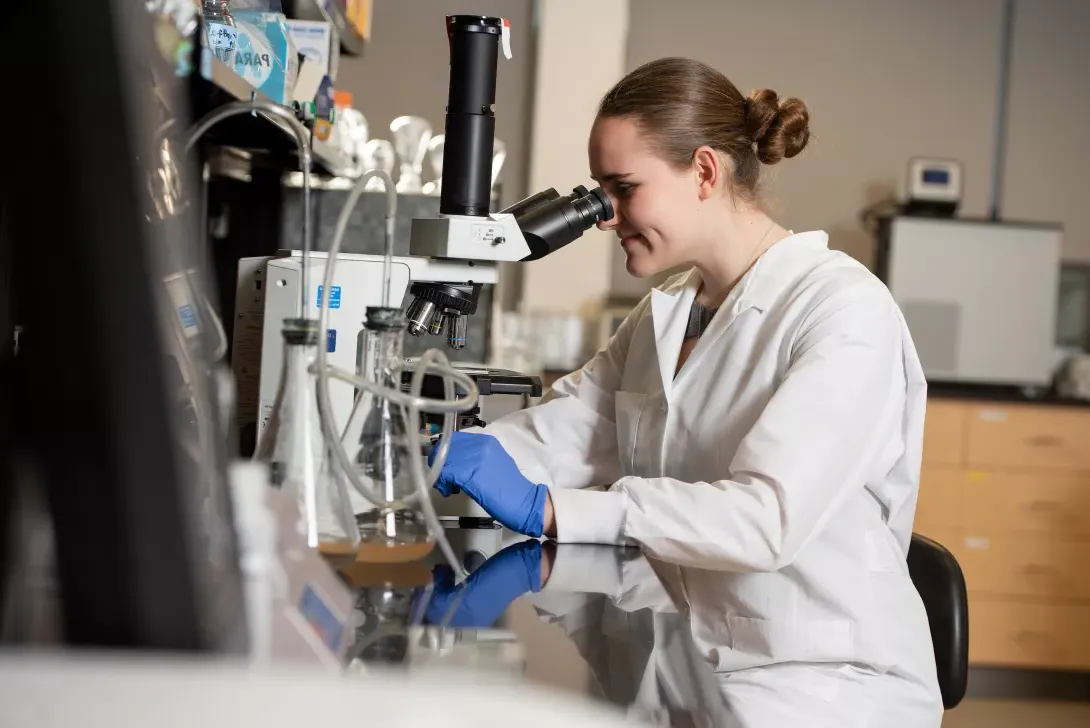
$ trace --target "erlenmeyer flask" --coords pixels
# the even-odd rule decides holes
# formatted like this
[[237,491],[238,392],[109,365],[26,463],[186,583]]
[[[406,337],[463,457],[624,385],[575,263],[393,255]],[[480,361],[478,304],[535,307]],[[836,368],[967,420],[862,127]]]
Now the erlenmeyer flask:
[[310,370],[316,358],[319,332],[318,322],[304,319],[285,319],[282,333],[284,341],[283,363],[277,396],[265,430],[261,436],[253,459],[269,463],[273,484],[297,498],[309,547],[338,552],[355,549],[359,536],[343,479],[335,476],[328,447],[323,435],[317,404],[315,379]]
[[[407,457],[421,457],[420,434],[407,432],[407,419],[401,405],[364,390],[357,401],[346,434],[346,446],[361,485],[369,491],[370,500],[385,501],[384,507],[370,503],[370,508],[357,516],[361,536],[360,559],[388,561],[411,561],[427,555],[434,545],[423,516],[416,504],[416,489]],[[402,311],[392,308],[372,307],[367,310],[362,351],[361,374],[365,380],[386,388],[400,390],[403,338],[406,325]]]

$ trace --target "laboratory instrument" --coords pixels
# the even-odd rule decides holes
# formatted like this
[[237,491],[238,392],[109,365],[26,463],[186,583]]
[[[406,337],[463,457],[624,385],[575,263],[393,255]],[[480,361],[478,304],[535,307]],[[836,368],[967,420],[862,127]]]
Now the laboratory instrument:
[[[447,25],[451,59],[447,117],[443,149],[443,179],[439,219],[413,219],[408,256],[391,257],[388,268],[383,256],[337,254],[331,246],[330,254],[283,251],[279,257],[240,260],[236,317],[263,316],[262,348],[235,349],[234,370],[260,370],[257,421],[261,432],[272,409],[276,383],[280,380],[279,329],[282,319],[322,317],[327,338],[318,355],[342,371],[356,371],[360,353],[358,333],[370,307],[406,308],[406,329],[410,335],[442,335],[452,350],[464,348],[468,329],[466,316],[475,314],[482,286],[497,281],[497,262],[535,260],[574,241],[599,221],[611,218],[614,213],[605,192],[579,187],[564,197],[552,188],[536,194],[496,214],[489,214],[491,195],[496,74],[503,22],[499,17],[448,16]],[[356,388],[352,382],[330,381],[328,414],[338,432],[347,428]],[[355,487],[348,490],[357,515],[372,508]],[[363,177],[366,189],[384,176],[374,170]],[[523,392],[541,391],[539,383],[527,378]],[[468,512],[451,515],[485,515],[471,506]],[[302,270],[305,259],[313,262],[309,275]],[[392,221],[388,219],[388,250],[392,239]],[[342,440],[351,447],[355,433],[350,433]],[[307,288],[317,293],[300,297],[298,291]],[[336,266],[327,264],[335,256]]]
[[[378,169],[389,175],[393,172],[396,159],[396,153],[393,145],[390,141],[383,139],[372,139],[363,144],[363,170]],[[382,181],[373,177],[369,183],[368,191],[382,191]]]
[[955,160],[926,158],[912,158],[908,166],[906,203],[904,213],[916,215],[930,215],[938,217],[954,217],[963,195],[963,176],[961,163]]
[[432,137],[427,146],[427,158],[432,170],[434,179],[424,184],[422,190],[423,194],[433,196],[439,196],[441,192],[445,135],[439,134]]
[[[612,205],[602,190],[576,187],[570,195],[561,196],[554,188],[539,192],[497,213],[490,214],[493,182],[493,157],[499,150],[495,143],[495,104],[497,69],[501,39],[509,56],[503,18],[454,14],[446,18],[450,55],[450,73],[444,134],[443,171],[439,219],[413,219],[409,255],[469,261],[479,270],[499,262],[534,261],[572,242],[597,223],[613,217]],[[450,340],[455,347],[460,338],[461,317],[474,310],[480,292],[469,285],[456,286],[420,280],[413,285],[408,313],[411,334],[418,335],[438,330],[456,331]]]
[[[412,506],[416,491],[408,458],[419,458],[419,434],[410,432],[406,416],[399,404],[371,390],[364,390],[357,398],[345,432],[345,442],[354,457],[352,464],[363,482],[387,502],[381,506],[372,503],[358,518],[364,549],[381,548],[386,556],[394,549],[402,554],[398,559],[409,560],[426,555],[431,549],[427,525],[418,510]],[[404,316],[399,308],[368,307],[364,323],[362,357],[362,376],[378,388],[401,391],[402,340],[405,328]]]
[[233,55],[236,48],[238,36],[238,30],[227,0],[204,0],[202,8],[203,12],[205,32],[207,36],[207,44],[221,61],[228,64],[233,64],[234,60]]
[[253,459],[270,464],[272,486],[280,489],[285,495],[302,503],[309,548],[344,546],[352,549],[358,542],[359,538],[345,480],[338,477],[328,453],[314,390],[315,382],[311,371],[316,361],[320,333],[316,321],[304,319],[285,319],[282,324],[283,350],[281,378],[267,429],[260,441]]
[[394,119],[390,125],[393,142],[400,164],[397,191],[402,194],[416,194],[422,192],[422,178],[423,166],[432,134],[431,126],[426,119],[414,116],[401,116]]
[[879,219],[875,272],[887,284],[905,317],[928,381],[932,384],[973,384],[1036,389],[1048,388],[1052,380],[1055,358],[1055,324],[1059,286],[1063,232],[1060,225],[987,221],[976,219],[942,219],[899,215]]

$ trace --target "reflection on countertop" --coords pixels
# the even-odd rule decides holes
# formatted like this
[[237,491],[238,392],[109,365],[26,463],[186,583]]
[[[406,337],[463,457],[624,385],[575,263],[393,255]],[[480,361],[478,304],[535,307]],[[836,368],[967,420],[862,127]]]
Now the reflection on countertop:
[[[771,645],[736,644],[737,617],[748,598],[790,600],[788,577],[680,567],[648,558],[640,549],[545,543],[498,531],[490,549],[478,537],[474,549],[488,556],[464,579],[441,562],[377,568],[342,565],[341,572],[357,588],[357,645],[351,649],[350,672],[454,668],[480,688],[520,679],[597,698],[633,719],[655,725],[688,726],[779,725],[793,719],[811,725],[847,725],[866,705],[897,708],[902,716],[924,717],[925,722],[904,724],[937,726],[942,709],[930,687],[901,675],[888,676],[829,657],[827,662],[769,661]],[[791,654],[809,655],[823,643],[810,628],[793,622],[797,611],[782,603],[776,619],[764,620],[781,635],[796,634]],[[456,552],[465,554],[462,529],[451,529]],[[869,696],[880,687],[881,699]]]

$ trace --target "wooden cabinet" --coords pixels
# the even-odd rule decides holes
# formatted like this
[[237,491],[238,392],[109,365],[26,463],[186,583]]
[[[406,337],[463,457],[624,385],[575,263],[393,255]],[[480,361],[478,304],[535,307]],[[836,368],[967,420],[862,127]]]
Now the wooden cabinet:
[[960,467],[965,459],[965,445],[967,430],[968,409],[962,403],[937,400],[930,400],[926,410],[923,462],[925,466]]
[[928,405],[920,493],[914,529],[944,544],[955,554],[965,574],[970,603],[970,661],[976,665],[1090,670],[1090,408],[994,403],[932,399]]
[[1090,667],[1090,608],[1079,605],[1053,604],[1041,601],[1005,599],[971,596],[969,624],[971,663],[981,665],[1026,668],[1084,670]]
[[969,407],[966,447],[966,464],[972,468],[1050,472],[1090,471],[1090,411],[1072,407],[1017,405],[974,405]]

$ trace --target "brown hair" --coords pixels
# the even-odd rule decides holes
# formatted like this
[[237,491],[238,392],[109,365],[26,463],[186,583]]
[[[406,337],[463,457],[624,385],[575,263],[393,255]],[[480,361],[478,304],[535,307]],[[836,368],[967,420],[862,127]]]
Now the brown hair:
[[747,98],[721,73],[701,62],[682,58],[664,58],[643,65],[628,74],[603,97],[598,110],[598,118],[625,117],[634,119],[643,133],[648,135],[664,159],[680,167],[689,166],[698,147],[707,146],[729,155],[734,164],[733,185],[734,193],[752,201],[757,197],[761,163],[772,164],[798,155],[809,141],[809,113],[804,103],[796,98],[780,99],[776,92],[768,89],[753,91]]

